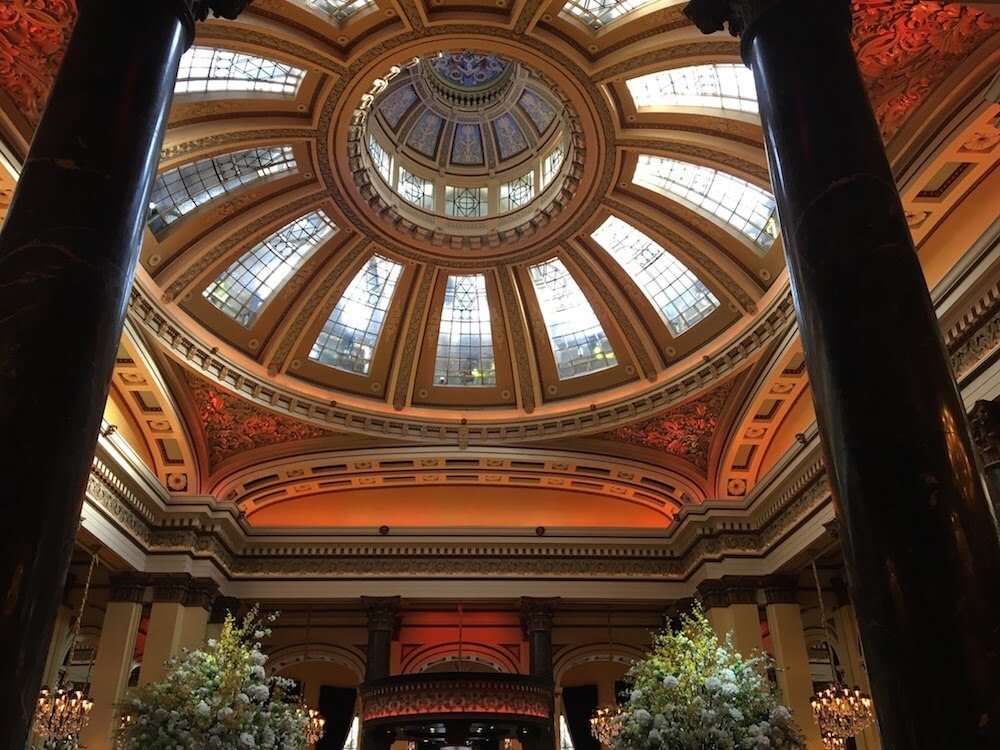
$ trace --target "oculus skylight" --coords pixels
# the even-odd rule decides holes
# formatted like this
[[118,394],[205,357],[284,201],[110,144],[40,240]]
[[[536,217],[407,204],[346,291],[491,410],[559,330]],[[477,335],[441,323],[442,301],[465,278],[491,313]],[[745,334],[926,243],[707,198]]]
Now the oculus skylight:
[[309,355],[312,360],[344,371],[364,375],[369,373],[379,338],[403,268],[400,264],[379,255],[373,255],[353,278],[325,323]]
[[302,264],[315,248],[338,229],[321,210],[294,220],[255,246],[236,261],[203,291],[203,295],[211,304],[243,326],[250,327],[270,298]]
[[491,322],[485,275],[449,276],[447,280],[437,344],[434,378],[435,384],[441,386],[496,386],[496,376]]
[[725,223],[750,240],[760,252],[765,252],[772,246],[779,232],[774,196],[744,180],[708,167],[666,158],[640,154],[632,182],[672,198],[679,198],[702,209]]
[[269,59],[225,49],[211,47],[193,46],[182,57],[174,90],[176,94],[218,92],[247,92],[295,95],[305,75],[305,70]]
[[753,74],[746,66],[734,64],[711,64],[684,67],[657,72],[627,80],[626,84],[637,108],[686,106],[691,107],[704,107],[758,113],[758,103]]
[[711,292],[687,267],[641,231],[612,215],[592,236],[631,277],[659,312],[674,336],[681,334],[702,320],[719,306],[718,300]]
[[167,226],[201,205],[244,185],[283,172],[295,171],[297,167],[291,146],[272,146],[239,151],[191,162],[163,172],[156,178],[151,197],[149,223],[150,228],[155,234],[163,231]]
[[617,364],[614,351],[591,305],[577,283],[561,260],[555,257],[548,261],[529,267],[529,273],[551,344],[559,378],[563,380],[612,367]]

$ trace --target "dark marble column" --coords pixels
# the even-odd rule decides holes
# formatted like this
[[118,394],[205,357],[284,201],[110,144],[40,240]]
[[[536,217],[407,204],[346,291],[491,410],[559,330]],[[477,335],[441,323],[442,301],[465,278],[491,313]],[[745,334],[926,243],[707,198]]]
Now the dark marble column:
[[365,681],[372,681],[390,676],[391,646],[397,623],[401,599],[397,597],[361,597],[366,610],[368,633],[368,644],[366,658]]
[[974,440],[982,461],[986,483],[996,514],[1000,517],[1000,400],[987,401],[983,400],[976,403],[970,415]]
[[[530,598],[526,597],[521,599],[522,622],[529,644],[530,675],[545,682],[552,683],[554,678],[552,631],[555,610],[559,602],[559,598]],[[531,740],[539,750],[554,750],[556,737],[554,722],[546,725],[532,728]],[[553,709],[550,705],[550,716]]]
[[144,220],[180,55],[193,38],[195,21],[214,9],[235,16],[249,0],[81,0],[77,23],[23,168],[0,239],[0,431],[8,437],[0,454],[0,472],[4,476],[3,513],[8,534],[0,548],[0,639],[6,654],[0,667],[0,749],[23,750],[41,678],[46,649],[68,565],[142,235]]
[[742,58],[753,69],[784,247],[833,494],[840,520],[844,556],[866,655],[884,744],[888,750],[1000,747],[1000,586],[1000,532],[978,476],[967,422],[879,132],[857,67],[850,37],[850,3],[846,0],[693,0],[685,11],[705,33],[728,28],[741,37]]

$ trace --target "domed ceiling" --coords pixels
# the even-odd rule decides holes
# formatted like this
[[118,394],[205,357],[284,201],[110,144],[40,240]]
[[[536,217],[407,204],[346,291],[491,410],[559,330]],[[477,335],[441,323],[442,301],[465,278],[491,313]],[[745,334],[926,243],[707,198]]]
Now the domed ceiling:
[[[182,61],[129,319],[182,369],[175,379],[191,392],[210,444],[204,462],[214,473],[239,454],[288,439],[310,445],[347,434],[388,442],[469,447],[603,435],[586,449],[602,456],[623,446],[655,463],[674,456],[698,480],[676,486],[663,507],[699,501],[714,491],[703,480],[724,457],[735,468],[761,460],[712,438],[742,390],[747,367],[780,347],[793,318],[751,75],[739,63],[738,43],[727,35],[702,36],[682,17],[683,2],[377,0],[256,0],[238,22],[208,21]],[[996,33],[997,21],[968,6],[860,3],[855,8],[855,43],[880,125],[887,139],[905,131],[907,118],[961,62],[975,56]],[[22,113],[25,134],[37,116],[74,10],[70,0],[46,0],[46,10],[15,0],[12,21],[32,43],[17,51],[20,66],[2,67],[12,54],[0,44],[4,96]],[[806,383],[800,362],[780,370],[796,397]],[[744,495],[747,480],[733,474],[728,495]],[[237,425],[227,415],[250,407],[270,413],[246,412]]]

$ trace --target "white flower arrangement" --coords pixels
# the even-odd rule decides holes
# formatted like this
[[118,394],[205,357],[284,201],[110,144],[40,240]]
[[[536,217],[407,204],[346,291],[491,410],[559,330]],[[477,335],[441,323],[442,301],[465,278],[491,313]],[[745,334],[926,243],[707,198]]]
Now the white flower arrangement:
[[695,610],[693,614],[681,617],[677,631],[666,630],[655,637],[653,647],[645,659],[636,663],[629,672],[632,688],[629,699],[615,720],[612,750],[802,750],[806,744],[788,709],[779,704],[766,676],[767,658],[761,654],[746,659],[733,647],[730,636],[721,644],[701,610]]
[[[126,750],[304,750],[307,715],[290,696],[291,680],[276,677],[268,678],[264,669],[266,657],[261,650],[260,640],[270,634],[270,630],[259,622],[256,606],[240,624],[228,615],[218,642],[210,640],[204,649],[187,653],[168,662],[165,680],[141,688],[136,696],[119,707],[120,713],[129,718],[118,741],[118,747]],[[268,624],[277,617],[271,615]]]

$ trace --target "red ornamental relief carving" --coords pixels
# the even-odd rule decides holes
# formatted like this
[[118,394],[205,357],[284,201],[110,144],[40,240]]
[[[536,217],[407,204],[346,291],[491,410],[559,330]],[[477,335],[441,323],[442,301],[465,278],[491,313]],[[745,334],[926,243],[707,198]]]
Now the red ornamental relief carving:
[[328,436],[332,433],[291,418],[265,411],[203,379],[185,370],[185,377],[201,422],[207,446],[210,465],[213,468],[226,459],[242,452],[271,445]]
[[919,2],[886,2],[882,0],[860,0],[854,4],[854,24],[853,39],[858,61],[883,137],[887,139],[897,131],[904,121],[948,75],[966,57],[1000,29],[1000,22],[988,13],[959,3]]
[[687,460],[703,471],[707,471],[712,438],[726,403],[735,385],[735,380],[730,380],[701,397],[671,409],[649,420],[620,427],[605,434],[606,439],[654,449]]
[[64,53],[65,45],[77,13],[75,0],[3,0],[0,4],[0,87],[11,97],[18,108],[30,121],[37,122]]

